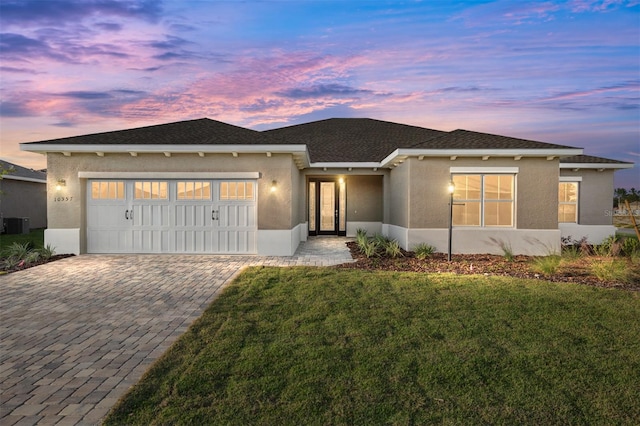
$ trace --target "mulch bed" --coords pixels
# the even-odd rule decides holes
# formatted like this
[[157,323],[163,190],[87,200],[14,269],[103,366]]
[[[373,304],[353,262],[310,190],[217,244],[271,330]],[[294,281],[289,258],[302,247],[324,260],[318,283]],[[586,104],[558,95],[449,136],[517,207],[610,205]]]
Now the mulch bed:
[[0,270],[0,275],[19,271],[23,270],[40,265],[54,261],[74,256],[74,254],[58,254],[60,255],[55,255],[46,260],[41,260],[27,265],[17,266],[17,268]]
[[627,283],[602,281],[590,274],[587,260],[572,262],[571,267],[563,267],[558,273],[551,276],[545,276],[535,271],[531,267],[533,256],[514,256],[513,261],[508,261],[504,256],[481,254],[452,255],[452,262],[447,261],[447,254],[436,253],[423,260],[417,259],[412,252],[403,251],[403,257],[394,258],[382,257],[374,257],[368,258],[361,253],[356,242],[348,242],[347,246],[356,262],[339,265],[337,267],[347,269],[376,270],[411,272],[440,273],[451,273],[464,275],[507,276],[518,278],[540,279],[546,281],[580,284],[606,288],[618,288],[636,291],[640,291],[640,283]]

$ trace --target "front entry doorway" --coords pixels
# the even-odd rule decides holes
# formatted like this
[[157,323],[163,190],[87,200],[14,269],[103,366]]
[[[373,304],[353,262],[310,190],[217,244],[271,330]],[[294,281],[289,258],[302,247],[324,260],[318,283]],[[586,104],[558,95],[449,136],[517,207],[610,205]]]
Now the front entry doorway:
[[319,178],[317,179],[309,179],[308,194],[309,235],[346,235],[346,187],[344,179]]

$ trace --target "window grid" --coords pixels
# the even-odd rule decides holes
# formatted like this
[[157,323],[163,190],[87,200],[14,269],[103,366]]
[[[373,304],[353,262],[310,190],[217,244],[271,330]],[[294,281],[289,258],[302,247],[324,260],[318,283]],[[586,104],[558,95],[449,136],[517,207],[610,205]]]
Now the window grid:
[[168,193],[167,189],[168,185],[166,181],[136,181],[134,184],[134,199],[168,199]]
[[224,181],[220,183],[220,200],[254,200],[254,182],[236,181]]
[[558,201],[558,223],[578,223],[578,195],[579,197],[578,188],[579,190],[578,182],[559,182]]
[[125,199],[125,188],[124,181],[93,181],[91,184],[91,195],[92,199],[109,199],[113,200],[118,199]]
[[492,227],[514,227],[514,193],[515,175],[509,174],[481,174],[465,175],[457,174],[451,177],[454,184],[453,204],[453,226]]
[[209,181],[177,181],[177,199],[182,200],[211,200],[211,185]]

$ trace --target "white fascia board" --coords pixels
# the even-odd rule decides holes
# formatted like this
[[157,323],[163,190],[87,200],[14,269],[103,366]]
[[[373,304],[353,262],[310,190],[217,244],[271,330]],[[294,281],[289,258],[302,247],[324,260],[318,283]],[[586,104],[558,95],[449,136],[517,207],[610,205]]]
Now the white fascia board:
[[457,173],[496,173],[511,174],[515,174],[519,173],[519,167],[450,167],[450,173],[456,174]]
[[380,163],[376,162],[316,162],[308,164],[310,168],[325,168],[330,169],[361,168],[381,168]]
[[633,168],[635,164],[626,164],[604,163],[560,163],[560,168],[563,169],[620,169],[624,169]]
[[22,177],[18,176],[4,175],[0,180],[4,179],[9,180],[23,181],[30,182],[41,183],[46,184],[47,182],[46,180],[34,178]]
[[120,144],[116,145],[67,144],[52,144],[22,143],[20,146],[21,150],[32,152],[56,152],[89,153],[101,152],[108,153],[128,153],[132,152],[143,153],[162,153],[166,152],[177,153],[196,153],[200,152],[209,153],[229,153],[233,152],[242,153],[264,153],[268,152],[277,153],[294,153],[307,152],[307,145],[205,145],[180,145],[160,144],[138,145],[135,144],[127,145]]
[[102,179],[260,179],[260,172],[105,172],[81,171],[77,173],[79,178]]
[[583,149],[579,148],[551,149],[420,149],[401,148],[397,149],[380,162],[382,168],[394,161],[396,157],[403,156],[448,157],[452,156],[463,157],[478,157],[482,156],[499,157],[513,157],[517,156],[526,157],[547,157],[551,156],[558,157],[565,157],[583,154]]

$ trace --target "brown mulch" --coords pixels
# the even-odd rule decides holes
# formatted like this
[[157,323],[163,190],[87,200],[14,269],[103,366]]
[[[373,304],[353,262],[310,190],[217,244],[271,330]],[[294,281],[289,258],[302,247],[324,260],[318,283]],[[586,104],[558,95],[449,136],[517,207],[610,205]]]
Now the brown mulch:
[[368,258],[361,253],[356,242],[348,242],[347,246],[356,262],[339,265],[337,267],[347,269],[376,270],[408,272],[443,273],[451,273],[465,275],[506,276],[520,278],[537,279],[547,281],[579,284],[607,288],[617,288],[636,291],[640,291],[640,282],[630,283],[602,281],[590,274],[588,260],[581,259],[564,266],[554,275],[546,276],[534,271],[531,266],[534,258],[530,256],[514,256],[513,260],[509,261],[503,256],[483,254],[454,254],[450,263],[446,254],[435,253],[423,260],[416,258],[412,252],[403,251],[403,256],[398,258],[380,257],[374,257]]
[[74,256],[74,254],[60,254],[58,255],[52,255],[49,259],[45,260],[40,260],[36,262],[29,264],[20,265],[15,268],[11,269],[6,269],[0,270],[0,275],[6,274],[23,270],[40,265],[58,260]]

